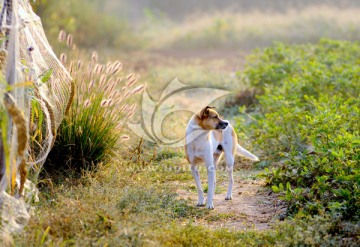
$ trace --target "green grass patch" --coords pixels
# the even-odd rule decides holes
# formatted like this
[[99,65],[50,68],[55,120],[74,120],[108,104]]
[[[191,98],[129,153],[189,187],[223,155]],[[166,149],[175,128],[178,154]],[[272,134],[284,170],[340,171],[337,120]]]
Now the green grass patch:
[[205,218],[209,222],[213,222],[226,220],[233,219],[233,220],[241,217],[241,215],[239,215],[232,213],[215,213],[217,214],[213,214]]
[[40,203],[36,205],[33,216],[25,230],[14,237],[14,242],[16,246],[150,246],[260,246],[337,245],[342,244],[344,234],[349,237],[354,237],[356,233],[351,225],[342,225],[341,221],[318,216],[299,218],[281,223],[266,231],[234,231],[224,228],[209,229],[202,222],[208,223],[232,220],[243,216],[225,213],[216,213],[205,208],[197,208],[188,200],[178,199],[176,193],[176,186],[168,183],[158,183],[146,179],[151,176],[151,172],[145,170],[135,173],[126,169],[126,162],[119,161],[98,167],[97,172],[88,172],[82,179],[78,179],[76,184],[69,180],[61,184],[43,188],[40,198]]
[[155,159],[155,161],[162,161],[166,159],[174,158],[178,157],[182,158],[186,158],[185,157],[183,150],[170,149],[170,148],[168,149],[164,149],[160,151],[157,155]]
[[186,218],[195,217],[206,215],[210,211],[198,209],[194,206],[190,206],[188,201],[176,198],[177,196],[175,188],[172,186],[161,186],[154,184],[147,187],[141,186],[133,186],[124,188],[124,193],[122,197],[117,206],[122,213],[133,214],[139,214],[143,213],[148,214],[150,213],[157,217],[170,218]]

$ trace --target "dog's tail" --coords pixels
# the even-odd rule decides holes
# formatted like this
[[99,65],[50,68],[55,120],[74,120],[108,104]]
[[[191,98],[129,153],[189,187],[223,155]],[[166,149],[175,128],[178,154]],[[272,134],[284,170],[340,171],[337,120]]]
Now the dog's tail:
[[253,154],[239,145],[240,144],[237,144],[237,148],[236,153],[241,156],[242,156],[254,161],[259,161],[258,157]]

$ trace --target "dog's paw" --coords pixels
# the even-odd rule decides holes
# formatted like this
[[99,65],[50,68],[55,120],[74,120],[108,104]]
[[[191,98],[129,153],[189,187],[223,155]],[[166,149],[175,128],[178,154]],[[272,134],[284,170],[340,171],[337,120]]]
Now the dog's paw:
[[214,209],[214,205],[212,204],[207,204],[206,208],[207,206],[207,209]]
[[226,195],[225,200],[232,200],[232,196],[230,195],[231,196],[227,196]]
[[198,202],[196,206],[198,207],[202,207],[205,206],[205,203]]

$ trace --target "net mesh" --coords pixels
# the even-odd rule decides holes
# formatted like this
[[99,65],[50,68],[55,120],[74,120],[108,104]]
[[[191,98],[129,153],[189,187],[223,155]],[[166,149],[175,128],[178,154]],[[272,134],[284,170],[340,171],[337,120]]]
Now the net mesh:
[[[35,168],[39,171],[47,156],[55,139],[57,128],[60,124],[70,104],[74,93],[72,79],[68,72],[57,58],[46,38],[40,18],[33,12],[28,0],[0,0],[1,13],[0,20],[0,29],[4,36],[0,53],[0,67],[3,77],[0,87],[2,101],[1,112],[7,112],[7,125],[2,124],[1,132],[3,136],[1,146],[2,178],[0,183],[0,205],[7,205],[3,201],[10,197],[1,195],[6,194],[10,187],[14,186],[17,171],[21,165]],[[3,229],[13,221],[9,220],[9,214],[18,217],[15,211],[2,210],[1,215]],[[14,227],[9,225],[8,230],[13,231]],[[6,117],[3,113],[2,118]],[[15,210],[19,212],[24,210]]]

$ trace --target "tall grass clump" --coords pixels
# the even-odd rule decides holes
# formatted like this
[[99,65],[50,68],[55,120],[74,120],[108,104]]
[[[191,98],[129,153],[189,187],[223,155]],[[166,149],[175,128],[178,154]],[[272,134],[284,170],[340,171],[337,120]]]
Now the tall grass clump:
[[252,86],[260,88],[263,94],[259,96],[258,112],[254,115],[256,119],[251,126],[253,138],[270,161],[277,161],[279,165],[265,175],[274,192],[279,193],[289,204],[288,214],[303,217],[319,215],[329,215],[333,220],[355,222],[359,222],[360,218],[360,126],[359,122],[360,116],[360,82],[359,43],[329,40],[321,40],[318,44],[293,46],[278,44],[253,56],[244,74],[244,79],[250,82]]
[[[124,125],[129,118],[131,118],[135,110],[135,105],[130,97],[144,89],[144,85],[136,86],[137,78],[134,74],[125,75],[122,71],[122,63],[118,61],[101,64],[98,61],[98,56],[96,52],[93,52],[90,59],[86,60],[77,60],[67,61],[67,54],[64,53],[60,55],[60,59],[67,68],[74,80],[74,94],[72,104],[68,106],[67,114],[59,128],[54,146],[48,158],[48,163],[45,167],[46,171],[66,171],[69,169],[76,172],[82,169],[88,169],[100,162],[106,161],[107,158],[117,150],[119,141],[128,139],[127,135],[123,135]],[[66,40],[63,36],[67,36],[62,32],[58,39],[66,41],[68,46],[72,48],[72,37],[68,34]]]

